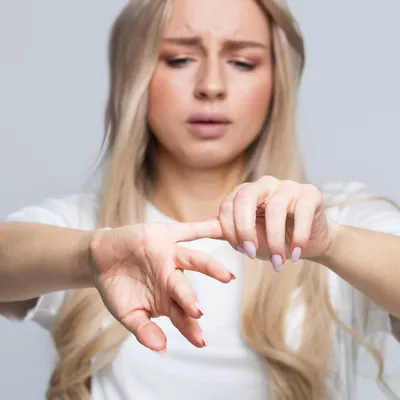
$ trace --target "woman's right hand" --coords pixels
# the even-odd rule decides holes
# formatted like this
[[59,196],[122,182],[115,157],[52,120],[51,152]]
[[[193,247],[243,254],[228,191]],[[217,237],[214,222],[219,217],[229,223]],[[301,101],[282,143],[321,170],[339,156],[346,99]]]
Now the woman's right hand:
[[89,246],[91,270],[95,286],[98,290],[105,305],[114,317],[136,336],[139,343],[159,353],[166,349],[166,338],[159,326],[149,319],[161,316],[169,317],[174,326],[196,347],[205,347],[205,342],[197,320],[202,316],[203,312],[195,294],[184,274],[183,270],[198,271],[227,284],[236,277],[221,264],[204,253],[190,250],[176,243],[204,238],[223,239],[219,219],[196,223],[186,223],[166,224],[160,223],[140,224],[112,229],[105,228],[95,231]]

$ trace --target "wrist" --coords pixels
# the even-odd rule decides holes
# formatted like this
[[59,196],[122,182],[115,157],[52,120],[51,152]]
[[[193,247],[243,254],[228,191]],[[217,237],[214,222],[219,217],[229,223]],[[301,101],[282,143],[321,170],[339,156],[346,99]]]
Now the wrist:
[[80,231],[75,252],[75,259],[73,263],[74,267],[71,276],[73,287],[80,288],[94,287],[90,256],[90,244],[92,240],[94,235],[94,231]]
[[318,256],[313,258],[312,261],[327,266],[331,264],[336,253],[337,255],[337,250],[340,245],[341,240],[346,228],[345,226],[340,224],[335,221],[329,221],[329,239],[328,244],[323,253]]

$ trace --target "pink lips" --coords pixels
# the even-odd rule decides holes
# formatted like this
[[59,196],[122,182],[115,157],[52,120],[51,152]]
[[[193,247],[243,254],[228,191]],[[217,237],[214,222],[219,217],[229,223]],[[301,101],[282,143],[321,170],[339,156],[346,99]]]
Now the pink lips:
[[187,123],[191,132],[200,137],[205,138],[213,138],[218,137],[224,134],[227,130],[229,126],[232,122],[229,118],[224,115],[219,113],[209,112],[205,112],[201,113],[197,113],[193,115],[188,119]]

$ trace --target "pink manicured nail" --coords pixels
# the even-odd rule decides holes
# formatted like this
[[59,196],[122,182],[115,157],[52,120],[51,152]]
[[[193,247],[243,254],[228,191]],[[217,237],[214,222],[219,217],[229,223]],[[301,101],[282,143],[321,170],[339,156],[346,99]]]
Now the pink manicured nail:
[[196,302],[195,305],[196,308],[200,311],[201,315],[204,315],[204,311],[199,302]]
[[256,250],[255,246],[252,242],[248,241],[244,241],[243,244],[243,248],[246,254],[249,258],[254,259],[256,258]]
[[204,347],[208,346],[207,345],[207,341],[206,341],[204,332],[202,330],[201,334],[203,342]]
[[245,253],[244,249],[240,246],[239,245],[235,247],[235,250],[241,253],[246,256],[247,256],[246,251]]
[[282,270],[283,260],[281,256],[279,255],[273,255],[271,258],[271,262],[276,273],[277,272],[281,272]]
[[302,249],[298,247],[297,247],[293,249],[292,256],[291,258],[293,262],[295,262],[299,261],[300,257],[301,257]]

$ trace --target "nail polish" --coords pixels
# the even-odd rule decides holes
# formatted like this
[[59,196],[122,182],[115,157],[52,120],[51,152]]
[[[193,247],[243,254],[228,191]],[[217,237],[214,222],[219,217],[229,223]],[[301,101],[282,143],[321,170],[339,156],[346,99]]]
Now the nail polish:
[[201,334],[203,342],[203,346],[206,347],[207,345],[207,341],[206,341],[204,332],[202,330]]
[[246,252],[245,251],[242,247],[238,245],[238,246],[235,247],[235,249],[238,253],[239,252],[244,255],[247,256]]
[[244,241],[243,244],[243,248],[246,254],[249,258],[254,259],[256,258],[256,250],[255,246],[252,242],[248,241]]
[[291,258],[293,262],[297,262],[300,259],[302,251],[300,247],[297,247],[293,249],[292,256]]
[[196,302],[195,305],[196,308],[200,311],[201,315],[204,315],[204,311],[199,302]]
[[273,255],[271,258],[271,262],[276,273],[277,272],[281,272],[282,270],[283,261],[281,256],[279,255]]

